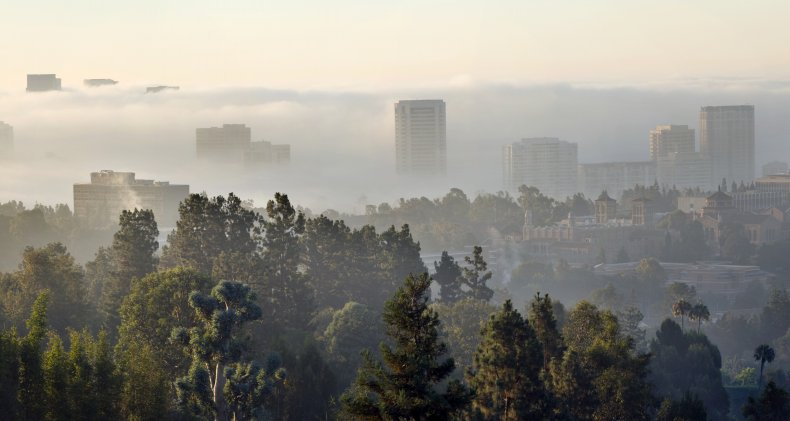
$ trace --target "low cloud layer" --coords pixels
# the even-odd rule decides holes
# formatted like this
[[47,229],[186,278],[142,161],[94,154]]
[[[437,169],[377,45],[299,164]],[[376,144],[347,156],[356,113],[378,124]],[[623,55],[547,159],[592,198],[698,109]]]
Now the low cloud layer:
[[[378,203],[418,195],[438,195],[455,185],[472,194],[480,190],[494,191],[502,189],[501,146],[524,137],[553,136],[579,143],[579,162],[622,160],[647,160],[647,132],[657,124],[686,124],[696,128],[700,105],[753,104],[756,108],[758,166],[770,160],[790,160],[789,135],[790,90],[787,83],[739,80],[735,81],[689,81],[671,86],[613,87],[556,85],[518,86],[466,83],[419,91],[333,92],[273,90],[258,88],[220,88],[143,94],[144,87],[81,88],[45,94],[0,93],[0,120],[15,126],[16,159],[0,163],[0,201],[16,199],[30,203],[71,203],[72,183],[89,181],[89,172],[104,169],[136,172],[138,177],[190,184],[192,190],[218,194],[233,191],[261,205],[277,191],[289,192],[295,202],[319,211],[330,208],[346,211],[361,211],[364,203]],[[397,99],[442,98],[447,102],[448,128],[448,178],[427,183],[414,179],[402,179],[394,176],[393,104]],[[217,126],[226,123],[244,123],[252,128],[253,139],[292,144],[292,165],[250,174],[209,167],[195,159],[195,128]]]

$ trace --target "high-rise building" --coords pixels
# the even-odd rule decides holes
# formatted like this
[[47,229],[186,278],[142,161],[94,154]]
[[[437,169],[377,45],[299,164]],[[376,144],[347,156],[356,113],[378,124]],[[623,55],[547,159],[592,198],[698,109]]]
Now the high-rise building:
[[768,163],[767,163],[762,166],[762,176],[764,177],[777,174],[788,174],[788,163],[779,161],[773,161]]
[[707,157],[699,153],[670,153],[665,156],[658,158],[656,165],[657,180],[661,186],[670,187],[675,187],[679,189],[692,188],[700,188],[704,190],[711,188],[714,184],[711,177],[711,160]]
[[536,186],[542,193],[557,199],[563,199],[577,193],[577,171],[578,161],[577,156],[578,148],[577,144],[553,138],[544,137],[523,139],[519,142],[504,146],[503,151],[503,175],[506,188],[516,189],[521,185]]
[[290,145],[286,144],[273,144],[267,141],[262,141],[258,142],[251,142],[249,149],[245,156],[245,164],[251,168],[273,164],[286,164],[290,162],[291,150]]
[[700,113],[700,151],[703,155],[711,160],[712,170],[712,182],[719,184],[724,178],[729,183],[734,182],[751,182],[755,176],[755,131],[754,106],[748,105],[738,106],[710,106],[702,107]]
[[251,141],[251,129],[243,124],[225,124],[221,127],[200,128],[196,129],[196,150],[198,159],[203,159],[229,163],[239,164],[243,162],[250,149]]
[[104,78],[99,79],[84,79],[84,85],[88,87],[96,87],[116,85],[118,83],[116,80]]
[[660,125],[650,131],[649,137],[650,159],[654,161],[671,153],[687,154],[695,152],[695,130],[689,129],[687,125]]
[[588,197],[594,197],[604,189],[614,197],[620,197],[623,191],[632,188],[637,184],[645,186],[652,185],[656,180],[656,163],[651,161],[635,162],[609,162],[578,165],[578,189]]
[[61,91],[61,79],[57,78],[57,74],[27,74],[27,92]]
[[14,145],[14,134],[13,127],[10,125],[1,121],[0,122],[0,158],[8,158],[13,155]]
[[400,174],[431,175],[440,175],[446,173],[446,108],[444,100],[401,100],[394,105],[395,117],[395,129],[396,171]]
[[135,209],[151,209],[160,228],[174,227],[178,219],[178,209],[180,202],[189,195],[189,185],[174,185],[167,182],[160,182],[149,180],[136,179],[134,172],[116,172],[108,170],[91,173],[91,183],[75,183],[73,187],[74,203],[74,214],[76,218],[84,223],[97,228],[109,227],[118,223],[121,211]]

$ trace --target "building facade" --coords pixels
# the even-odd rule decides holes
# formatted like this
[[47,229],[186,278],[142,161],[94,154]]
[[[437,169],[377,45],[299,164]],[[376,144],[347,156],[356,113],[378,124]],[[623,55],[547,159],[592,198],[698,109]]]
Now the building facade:
[[655,161],[670,154],[690,154],[695,152],[695,130],[689,129],[687,125],[660,125],[649,132],[649,143],[650,159]]
[[151,209],[160,228],[174,227],[178,218],[178,209],[180,202],[189,195],[189,185],[174,185],[167,182],[161,182],[150,180],[136,179],[134,172],[118,172],[107,170],[91,173],[91,183],[75,183],[73,187],[74,207],[74,216],[83,223],[95,228],[104,228],[113,226],[118,223],[120,214],[123,210],[140,209]]
[[658,182],[661,186],[674,187],[681,189],[698,187],[704,190],[708,189],[713,185],[712,172],[712,164],[710,159],[699,153],[670,153],[665,156],[659,157],[656,162],[656,173]]
[[27,74],[27,92],[34,92],[57,91],[61,90],[61,79],[57,78],[57,74]]
[[788,163],[780,161],[773,161],[767,163],[762,166],[762,176],[764,177],[777,174],[788,174]]
[[431,175],[441,175],[446,174],[447,159],[446,130],[446,106],[444,100],[402,100],[394,104],[395,128],[395,148],[396,170],[398,174]]
[[503,174],[505,186],[511,189],[515,189],[522,185],[535,186],[544,194],[559,200],[563,200],[577,192],[578,144],[547,137],[545,138],[528,138],[503,147]]
[[250,149],[251,139],[251,129],[243,124],[225,124],[221,127],[200,128],[196,129],[196,151],[198,159],[224,162],[231,163],[240,163],[244,161],[246,155]]
[[578,189],[588,197],[593,197],[604,189],[614,197],[620,197],[625,190],[632,188],[637,184],[642,185],[652,185],[656,180],[656,164],[650,160],[641,162],[610,162],[578,165]]
[[700,135],[700,153],[711,160],[712,170],[712,181],[718,184],[724,179],[729,183],[734,182],[751,182],[755,177],[755,131],[754,106],[747,105],[737,106],[707,106],[701,108],[699,125]]
[[273,144],[267,141],[262,141],[258,142],[251,142],[248,150],[245,156],[245,165],[249,167],[257,167],[275,164],[286,164],[290,162],[291,154],[291,149],[290,145],[284,144]]

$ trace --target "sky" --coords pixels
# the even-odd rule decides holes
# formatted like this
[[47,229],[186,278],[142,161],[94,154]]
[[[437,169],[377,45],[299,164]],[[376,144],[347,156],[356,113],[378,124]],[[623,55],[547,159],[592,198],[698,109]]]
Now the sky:
[[173,0],[4,0],[0,20],[0,49],[5,59],[0,67],[0,90],[23,89],[25,73],[59,73],[67,86],[79,84],[83,78],[109,77],[125,82],[163,83],[185,86],[263,86],[271,88],[368,90],[378,88],[427,86],[475,81],[501,83],[553,83],[640,84],[704,78],[788,79],[790,68],[790,28],[786,24],[790,6],[787,1],[760,0],[751,2],[702,0],[694,1],[585,1],[502,0],[494,1],[440,0],[363,1]]
[[[696,124],[700,105],[753,104],[757,111],[757,167],[771,159],[790,160],[788,141],[790,130],[790,28],[785,23],[790,3],[775,1],[733,2],[711,1],[456,1],[436,0],[385,2],[347,0],[325,1],[91,0],[4,0],[0,12],[0,119],[15,126],[16,160],[0,163],[0,201],[20,199],[28,203],[71,203],[71,183],[89,181],[89,172],[104,169],[137,172],[139,177],[191,184],[192,190],[221,195],[233,190],[262,204],[276,191],[290,192],[295,202],[317,210],[361,211],[364,205],[424,194],[432,198],[456,186],[470,193],[502,189],[501,146],[524,137],[554,136],[579,143],[579,162],[647,159],[647,132],[657,124]],[[413,98],[443,98],[448,110],[448,177],[430,183],[394,177],[393,102]],[[292,144],[292,166],[255,175],[212,173],[194,159],[194,128],[241,122],[252,127],[253,139]],[[25,94],[26,73],[57,73],[63,81],[64,93]],[[81,85],[84,78],[111,78],[121,82],[114,87],[90,89]],[[142,96],[147,84],[178,85],[181,91]]]

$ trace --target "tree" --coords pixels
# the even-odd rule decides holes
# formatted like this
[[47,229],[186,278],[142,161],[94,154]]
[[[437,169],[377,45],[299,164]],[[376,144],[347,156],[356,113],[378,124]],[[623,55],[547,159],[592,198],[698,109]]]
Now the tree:
[[481,339],[480,332],[484,324],[491,314],[495,312],[496,308],[487,302],[470,298],[465,298],[450,305],[442,303],[435,303],[430,306],[439,316],[441,323],[440,331],[442,339],[447,342],[449,355],[452,355],[456,365],[455,377],[459,377],[472,366],[475,352]]
[[46,336],[48,327],[47,316],[50,292],[43,290],[33,304],[30,318],[25,322],[29,333],[21,341],[19,345],[19,384],[18,388],[19,412],[20,419],[28,419],[35,420],[43,418],[46,410],[44,405],[46,401],[45,386],[42,363],[41,352],[43,341]]
[[[195,290],[190,296],[189,304],[194,309],[200,324],[189,329],[183,327],[174,329],[172,336],[174,341],[184,346],[192,356],[192,365],[188,374],[178,379],[176,383],[179,405],[193,414],[214,415],[216,420],[225,420],[228,416],[228,410],[238,410],[240,400],[259,403],[257,393],[266,391],[253,387],[247,389],[248,397],[242,398],[235,395],[230,407],[223,394],[227,373],[236,380],[244,378],[242,371],[250,372],[253,368],[242,365],[233,366],[234,363],[240,363],[244,340],[238,336],[238,332],[244,323],[260,318],[262,313],[255,301],[255,295],[247,285],[228,281],[221,281],[212,290],[209,296]],[[244,406],[245,412],[251,408]]]
[[493,296],[493,290],[487,286],[487,281],[491,279],[493,275],[491,271],[487,271],[487,264],[482,256],[482,247],[478,246],[474,246],[472,257],[466,255],[464,259],[468,267],[463,268],[463,283],[467,290],[466,295],[471,298],[485,301],[489,301]]
[[780,421],[790,419],[790,396],[788,396],[788,392],[780,388],[772,381],[770,381],[759,398],[749,397],[746,404],[742,408],[742,413],[747,421]]
[[467,373],[467,381],[475,393],[470,412],[473,418],[481,420],[505,420],[546,419],[551,413],[550,397],[542,382],[540,374],[543,364],[543,358],[541,346],[532,327],[513,307],[511,301],[507,300],[500,311],[492,315],[480,334],[483,338],[477,349],[472,370]]
[[220,196],[210,198],[203,194],[191,194],[179,206],[179,219],[174,230],[168,237],[167,246],[163,248],[161,263],[166,269],[181,266],[190,267],[206,275],[211,275],[215,261],[221,254],[249,256],[255,253],[258,247],[256,238],[260,233],[260,216],[254,212],[245,208],[241,199],[231,193],[226,197]]
[[451,380],[443,392],[436,387],[453,372],[455,365],[452,358],[441,360],[447,349],[446,345],[438,340],[439,319],[436,313],[428,307],[431,278],[425,273],[417,277],[411,275],[407,277],[404,284],[386,304],[383,315],[386,331],[393,345],[382,343],[380,347],[382,361],[376,361],[366,352],[354,384],[341,398],[344,413],[355,419],[387,419],[444,420],[464,409],[470,398],[470,394],[458,380]]
[[754,351],[753,356],[755,360],[760,362],[760,369],[758,381],[758,385],[762,386],[762,379],[764,366],[766,362],[769,363],[773,362],[775,357],[775,353],[774,349],[767,344],[760,344]]
[[305,328],[310,318],[314,307],[313,292],[308,289],[308,279],[299,269],[302,252],[300,237],[304,232],[305,222],[304,213],[296,211],[285,194],[276,193],[274,199],[267,202],[267,220],[263,223],[264,235],[262,242],[263,250],[263,263],[266,270],[263,289],[258,293],[270,302],[268,319],[291,328]]
[[355,370],[360,366],[362,350],[374,347],[384,339],[382,333],[383,327],[380,321],[380,315],[365,305],[354,302],[349,302],[342,308],[334,312],[331,321],[323,333],[322,338],[328,361],[334,367],[338,377],[338,384],[343,389],[349,386],[353,380]]
[[629,337],[634,341],[634,345],[637,350],[643,351],[646,345],[645,338],[645,330],[639,326],[644,318],[644,316],[641,311],[635,306],[628,306],[622,310],[617,312],[617,317],[623,334]]
[[433,278],[440,286],[439,301],[448,304],[452,304],[463,297],[461,269],[454,259],[449,255],[447,251],[443,251],[439,262],[434,262],[435,273]]
[[685,316],[688,315],[692,308],[691,304],[684,299],[680,299],[672,305],[672,314],[677,317],[677,316],[681,316],[681,329],[683,329]]
[[133,279],[139,279],[154,271],[158,261],[154,254],[160,245],[157,240],[159,233],[153,211],[133,209],[133,211],[123,210],[120,216],[119,229],[114,236],[112,245],[109,251],[110,256],[113,261],[112,270],[107,283],[102,287],[101,302],[101,308],[107,319],[106,322],[110,332],[114,332],[120,322],[119,311],[123,298],[129,293]]
[[709,310],[707,306],[701,302],[698,302],[689,309],[688,314],[689,320],[693,321],[696,320],[698,324],[698,332],[701,332],[701,322],[710,320],[710,314]]
[[548,294],[541,295],[537,292],[530,304],[529,313],[529,321],[536,333],[538,340],[542,346],[543,358],[543,368],[547,373],[551,359],[561,358],[564,350],[563,339],[558,329],[557,320],[555,317],[554,306],[552,301]]
[[707,421],[708,419],[704,403],[696,396],[687,391],[684,395],[682,400],[678,401],[673,401],[668,398],[664,399],[657,414],[656,421]]

